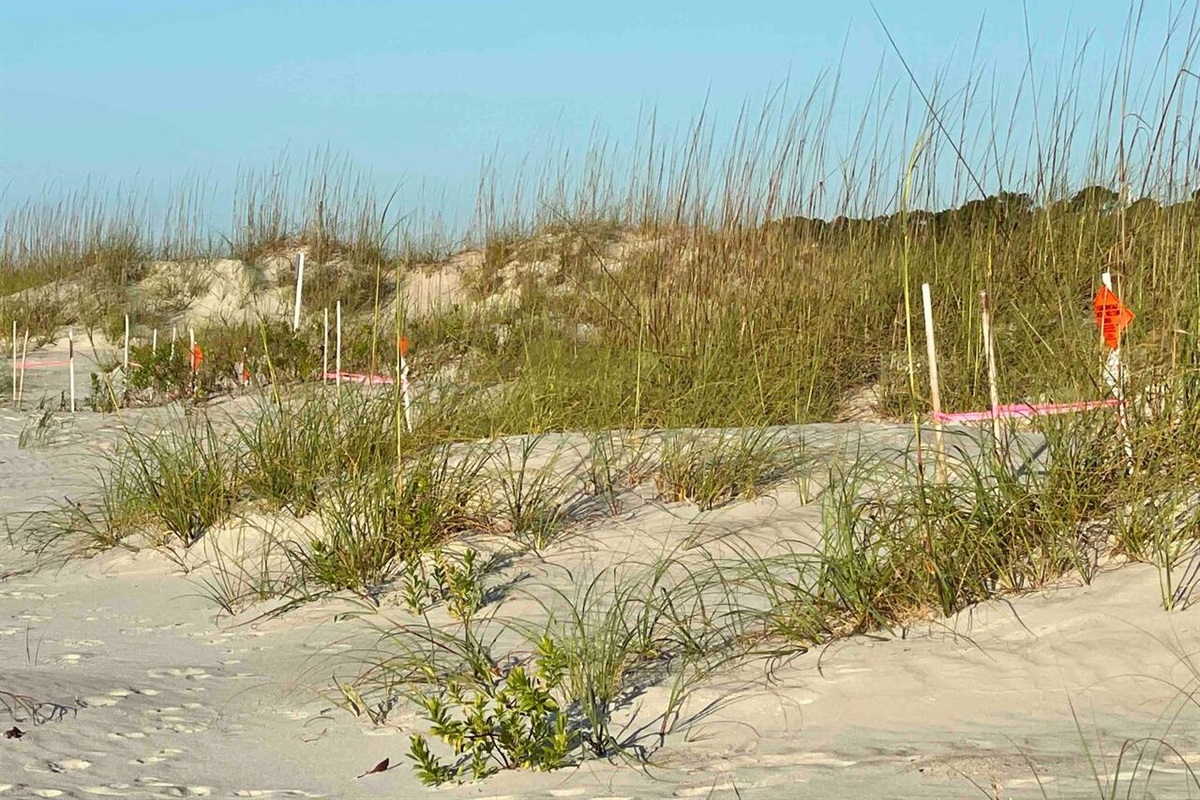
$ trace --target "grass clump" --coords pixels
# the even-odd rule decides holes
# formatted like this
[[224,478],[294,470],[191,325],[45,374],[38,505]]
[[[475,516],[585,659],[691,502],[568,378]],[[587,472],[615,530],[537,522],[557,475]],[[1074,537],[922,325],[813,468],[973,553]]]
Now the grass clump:
[[138,520],[144,530],[155,535],[159,530],[186,547],[194,543],[207,531],[228,519],[240,497],[239,472],[240,452],[232,451],[209,418],[188,419],[180,428],[169,427],[152,434],[131,433],[112,468],[117,477],[113,486],[117,494],[116,504],[133,509],[124,517]]
[[703,510],[711,510],[739,498],[752,497],[782,478],[788,469],[782,446],[764,429],[747,431],[719,432],[712,436],[698,434],[669,436],[665,438],[660,461],[654,474],[654,480],[660,496],[670,502],[686,501],[695,503]]
[[321,535],[288,547],[287,554],[300,586],[322,594],[347,589],[368,595],[397,577],[404,563],[464,532],[480,529],[476,506],[478,466],[472,463],[454,464],[446,454],[428,455],[409,463],[399,479],[390,473],[367,473],[331,486],[317,511],[321,526]]

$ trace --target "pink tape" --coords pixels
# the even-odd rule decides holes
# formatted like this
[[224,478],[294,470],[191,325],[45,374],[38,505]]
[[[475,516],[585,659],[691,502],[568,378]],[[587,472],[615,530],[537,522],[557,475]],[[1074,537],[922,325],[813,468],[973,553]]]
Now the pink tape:
[[1117,406],[1121,401],[1114,398],[1100,401],[1089,401],[1061,404],[1011,404],[998,406],[994,411],[959,412],[955,413],[932,413],[934,421],[946,423],[987,421],[995,417],[1031,419],[1040,415],[1050,415],[1077,412]]
[[31,362],[25,361],[16,363],[17,369],[29,370],[34,369],[56,367],[68,366],[70,362],[66,360]]
[[[342,372],[340,376],[341,381],[369,385],[379,384],[384,385],[391,385],[395,382],[391,377],[384,375],[373,375]],[[325,379],[334,381],[338,380],[339,374],[336,372],[326,372]]]

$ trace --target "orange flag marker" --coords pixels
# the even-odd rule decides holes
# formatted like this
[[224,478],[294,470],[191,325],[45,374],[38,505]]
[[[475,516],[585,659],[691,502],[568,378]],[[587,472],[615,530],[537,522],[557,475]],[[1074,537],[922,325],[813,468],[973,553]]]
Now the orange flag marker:
[[1104,342],[1109,349],[1116,350],[1120,343],[1120,337],[1135,317],[1134,313],[1124,305],[1116,294],[1106,286],[1102,286],[1095,296],[1093,307],[1096,322],[1101,331]]

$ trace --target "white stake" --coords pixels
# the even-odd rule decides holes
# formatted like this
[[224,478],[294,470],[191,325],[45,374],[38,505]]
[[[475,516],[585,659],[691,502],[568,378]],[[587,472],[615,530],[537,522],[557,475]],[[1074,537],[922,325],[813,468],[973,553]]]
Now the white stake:
[[191,377],[191,393],[195,398],[197,386],[197,371],[198,365],[196,359],[195,340],[194,329],[189,326],[189,347],[187,356]]
[[335,361],[335,384],[340,386],[342,369],[341,364],[342,332],[342,318],[341,301],[338,300],[336,306],[336,338]]
[[124,318],[124,345],[123,368],[128,378],[129,362],[130,334],[130,321],[127,313]]
[[172,361],[173,361],[175,354],[175,345],[177,337],[177,327],[173,325],[171,332],[170,352],[169,354]]
[[400,341],[399,351],[400,375],[400,381],[404,410],[405,424],[408,432],[412,434],[413,428],[411,410],[411,400],[409,388],[409,370],[406,359],[407,339],[403,336]]
[[17,329],[17,323],[15,319],[12,324],[12,362],[11,366],[12,378],[11,388],[12,392],[12,401],[15,408],[17,401],[17,372],[18,368]]
[[300,325],[303,289],[305,258],[305,253],[300,251],[297,272],[297,277],[294,309],[293,330],[298,332]]
[[25,380],[29,331],[27,327],[24,336],[24,341],[21,354],[21,361],[19,383],[16,401],[18,411],[20,411],[23,404],[23,392]]
[[156,354],[157,348],[157,341],[158,337],[157,328],[152,329],[152,354]]
[[940,388],[933,319],[931,293],[930,285],[925,282],[922,286],[922,294],[929,374],[932,407],[934,414],[934,426],[937,457],[937,474],[939,480],[945,481],[945,453],[943,427],[940,417],[941,411]]
[[990,300],[986,291],[981,291],[980,295],[985,358],[987,363],[987,371],[991,408],[993,441],[998,453],[1004,454],[1005,448],[1001,438],[1001,426],[999,414],[999,401],[997,367],[992,330],[992,324]]
[[68,336],[68,357],[69,377],[70,411],[72,414],[76,412],[76,386],[75,373],[74,350],[74,331],[71,329]]
[[[1118,346],[1109,352],[1104,369],[1104,378],[1117,401],[1118,425],[1122,435],[1124,447],[1127,458],[1127,472],[1132,475],[1134,467],[1134,455],[1129,430],[1129,426],[1125,398],[1125,375],[1120,353],[1120,341],[1118,337]],[[1106,271],[1101,274],[1102,284],[1111,292],[1116,294],[1110,272]]]
[[322,366],[322,383],[324,384],[328,382],[329,362],[329,319],[328,308],[323,308],[323,340],[322,353],[323,357]]

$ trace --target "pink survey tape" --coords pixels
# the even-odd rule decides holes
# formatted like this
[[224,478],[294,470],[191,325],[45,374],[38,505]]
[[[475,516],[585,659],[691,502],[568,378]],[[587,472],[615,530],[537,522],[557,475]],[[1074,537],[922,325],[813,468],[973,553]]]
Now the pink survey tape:
[[[385,385],[391,385],[395,382],[391,377],[384,375],[374,375],[342,372],[340,375],[340,381],[370,385],[378,384]],[[339,377],[339,373],[335,372],[328,372],[324,374],[326,379],[336,381]]]
[[68,366],[70,362],[66,360],[57,360],[53,361],[45,361],[31,362],[27,361],[21,362],[17,362],[15,366],[19,369],[24,370],[31,370],[44,368]]
[[988,421],[994,417],[1030,419],[1039,416],[1078,412],[1118,406],[1120,402],[1118,399],[1112,398],[1107,400],[1078,402],[1062,404],[1016,404],[1000,405],[993,410],[972,412],[944,413],[934,413],[932,417],[934,421],[948,423]]

